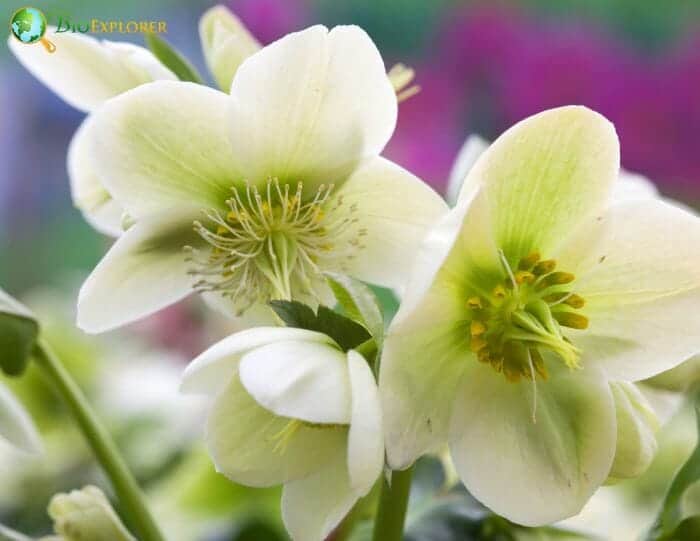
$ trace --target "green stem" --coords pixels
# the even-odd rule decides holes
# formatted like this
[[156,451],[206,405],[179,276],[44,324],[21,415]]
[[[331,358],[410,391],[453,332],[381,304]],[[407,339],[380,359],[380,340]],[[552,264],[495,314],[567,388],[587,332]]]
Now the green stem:
[[413,471],[413,467],[403,471],[392,471],[391,486],[383,477],[379,506],[376,518],[373,537],[373,541],[401,541],[403,537],[403,531]]
[[82,392],[49,346],[40,339],[35,348],[36,361],[46,372],[65,402],[83,434],[110,481],[128,522],[133,526],[140,541],[165,541],[149,512],[143,494],[110,436],[95,416]]

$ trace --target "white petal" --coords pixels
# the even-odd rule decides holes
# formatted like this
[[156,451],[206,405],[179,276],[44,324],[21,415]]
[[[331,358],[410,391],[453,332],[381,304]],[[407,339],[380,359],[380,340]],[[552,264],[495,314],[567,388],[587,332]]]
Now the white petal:
[[655,185],[647,178],[642,175],[623,170],[621,170],[617,181],[613,186],[612,195],[612,199],[616,201],[633,200],[640,200],[651,199],[659,197],[659,192]]
[[465,179],[473,166],[481,155],[488,147],[490,143],[486,140],[477,135],[470,135],[464,143],[459,151],[448,178],[448,182],[446,194],[446,201],[453,206],[457,203],[460,193],[467,193],[471,190],[471,186],[463,190]]
[[467,316],[467,300],[470,296],[470,285],[484,272],[493,272],[493,268],[499,269],[498,256],[489,226],[488,203],[480,192],[462,200],[429,235],[421,249],[400,308],[389,329],[382,355],[380,385],[388,461],[393,469],[404,469],[425,452],[444,443],[447,437],[449,418],[456,388],[467,362],[472,358],[467,341],[469,332],[464,323]]
[[282,501],[282,519],[293,541],[323,541],[340,522],[350,510],[357,500],[357,496],[350,487],[345,461],[345,453],[340,453],[323,470],[312,476],[286,484],[283,490]]
[[651,463],[658,448],[655,434],[659,427],[659,422],[652,407],[635,385],[627,382],[610,382],[611,389],[615,404],[617,423],[617,443],[614,461],[609,476],[616,479],[634,478],[644,473]]
[[4,439],[12,445],[21,450],[28,453],[37,453],[41,452],[42,448],[41,440],[32,420],[23,407],[10,391],[4,385],[0,384],[0,439]]
[[685,392],[697,382],[700,381],[700,355],[695,355],[672,369],[661,373],[648,380],[642,382],[650,386],[662,390],[670,391],[676,393]]
[[83,214],[86,220],[97,230],[109,236],[118,237],[122,232],[122,220],[124,209],[111,196],[100,181],[93,163],[92,142],[92,137],[90,133],[91,117],[88,117],[81,125],[71,141],[68,152],[68,167],[73,203]]
[[347,429],[343,427],[323,427],[301,424],[285,443],[283,435],[291,419],[277,416],[259,405],[240,383],[240,379],[234,374],[226,389],[216,398],[207,423],[207,442],[217,470],[234,481],[252,486],[270,486],[306,477],[319,471],[339,455],[344,456],[347,438]]
[[231,121],[233,147],[245,162],[244,170],[248,179],[254,182],[266,181],[270,176],[292,182],[304,181],[306,189],[314,190],[319,183],[341,183],[363,158],[379,155],[393,132],[397,114],[396,98],[379,53],[368,35],[357,26],[339,26],[329,32],[324,26],[315,26],[306,30],[288,35],[248,58],[238,69],[231,88],[231,94],[237,104]]
[[283,327],[257,327],[238,332],[229,336],[218,342],[193,360],[184,371],[181,391],[187,393],[217,394],[228,384],[231,377],[238,369],[238,363],[244,354],[258,347],[278,342],[296,341],[303,342],[315,342],[329,344],[334,344],[333,340],[325,334],[302,329]]
[[608,383],[597,373],[561,369],[553,372],[546,382],[538,381],[536,419],[533,423],[533,392],[530,380],[513,383],[487,365],[472,361],[472,366],[465,377],[457,399],[451,424],[450,447],[455,466],[467,488],[474,496],[495,512],[514,522],[530,526],[547,524],[577,514],[593,493],[607,477],[614,456],[616,432],[615,411]]
[[194,246],[201,242],[192,229],[192,218],[174,213],[152,219],[138,222],[119,238],[86,280],[81,289],[78,301],[78,325],[87,332],[94,333],[103,332],[140,319],[178,301],[192,291],[193,278],[187,274],[188,268],[184,247],[188,245]]
[[602,116],[586,108],[572,106],[548,110],[523,120],[502,134],[480,157],[470,171],[465,182],[465,190],[482,184],[490,202],[495,233],[499,246],[513,262],[534,251],[549,255],[585,218],[604,207],[619,170],[619,144],[613,125]]
[[[357,169],[335,195],[336,200],[341,199],[340,212],[353,208],[349,215],[351,219],[357,219],[357,225],[348,227],[347,237],[340,236],[335,244],[349,243],[354,240],[362,245],[353,259],[346,263],[343,272],[365,281],[393,288],[404,287],[416,253],[429,230],[449,210],[440,196],[426,184],[404,169],[381,157],[377,157],[366,162]],[[366,230],[365,236],[357,237],[359,228]]]
[[202,16],[199,23],[199,31],[202,48],[206,62],[218,85],[223,90],[228,92],[237,69],[244,60],[259,50],[261,46],[239,19],[227,8],[222,5],[217,5],[206,11]]
[[348,469],[352,488],[358,497],[366,495],[372,487],[381,473],[384,465],[384,439],[382,425],[382,417],[377,386],[373,373],[364,357],[351,349],[348,353],[348,368],[352,393],[352,404],[350,426],[348,438]]
[[41,46],[28,46],[20,44],[14,38],[10,38],[8,43],[11,50],[26,69],[69,104],[78,109],[88,112],[93,110],[110,98],[142,84],[156,80],[176,80],[175,75],[158,61],[147,49],[126,43],[114,43],[106,41],[99,41],[89,36],[77,33],[54,33],[51,26],[46,37],[57,46],[55,52],[50,54]]
[[231,194],[230,188],[242,180],[237,170],[223,119],[231,99],[224,93],[193,83],[160,81],[139,87],[112,100],[94,114],[90,129],[92,139],[93,165],[97,174],[109,193],[136,219],[169,209],[199,205],[201,209],[222,208]]
[[256,348],[245,355],[240,362],[240,376],[242,384],[260,405],[278,415],[302,420],[313,423],[349,424],[351,414],[351,396],[346,357],[339,349],[326,343],[286,341],[279,342]]
[[569,337],[584,351],[582,361],[597,363],[612,379],[632,381],[647,378],[674,367],[700,351],[700,312],[697,308],[700,303],[700,218],[659,200],[649,199],[617,203],[597,219],[583,225],[578,235],[568,241],[564,251],[560,254],[561,266],[575,274],[574,290],[587,300],[583,312],[591,322],[587,331],[577,331]]

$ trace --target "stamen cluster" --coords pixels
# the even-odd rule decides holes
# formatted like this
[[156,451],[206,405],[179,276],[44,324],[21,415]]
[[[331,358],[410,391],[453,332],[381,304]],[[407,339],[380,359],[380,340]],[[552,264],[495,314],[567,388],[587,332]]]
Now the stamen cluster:
[[352,216],[356,209],[354,204],[345,208],[342,194],[331,200],[334,185],[320,185],[313,197],[304,199],[302,182],[297,183],[296,190],[292,191],[289,184],[271,178],[263,191],[247,183],[244,188],[232,188],[233,196],[226,203],[229,211],[210,210],[206,212],[208,223],[194,222],[195,230],[211,248],[205,251],[188,248],[193,268],[189,273],[200,278],[194,287],[199,291],[216,291],[237,301],[241,313],[254,303],[263,303],[273,299],[289,299],[303,295],[318,297],[315,288],[323,269],[345,270],[345,264],[362,247],[361,238],[367,231],[356,226],[358,219]]
[[542,350],[548,350],[558,355],[571,368],[579,367],[580,352],[562,333],[561,326],[584,330],[588,325],[588,319],[576,311],[585,305],[584,298],[569,290],[569,285],[576,279],[573,274],[556,270],[556,260],[542,260],[539,253],[534,252],[520,260],[514,272],[502,252],[501,257],[507,276],[495,285],[490,294],[472,296],[467,301],[470,317],[469,323],[470,347],[480,361],[489,364],[510,381],[517,382],[522,378],[533,379],[538,375],[544,379],[548,377]]

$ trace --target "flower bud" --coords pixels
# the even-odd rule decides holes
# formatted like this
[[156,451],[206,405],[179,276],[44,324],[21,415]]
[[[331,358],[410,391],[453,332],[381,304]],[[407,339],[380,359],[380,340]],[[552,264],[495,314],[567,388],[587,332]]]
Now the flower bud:
[[54,529],[59,538],[66,541],[136,541],[124,526],[104,494],[98,487],[88,486],[80,490],[73,491],[67,494],[58,494],[53,497],[47,511],[54,522]]

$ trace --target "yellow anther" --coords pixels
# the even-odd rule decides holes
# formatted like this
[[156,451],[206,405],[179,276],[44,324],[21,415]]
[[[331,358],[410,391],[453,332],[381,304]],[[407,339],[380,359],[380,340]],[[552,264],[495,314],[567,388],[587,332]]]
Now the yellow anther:
[[478,352],[485,348],[488,344],[485,339],[479,336],[472,336],[470,343],[470,349],[474,352]]
[[564,303],[576,309],[579,309],[585,306],[585,299],[577,294],[571,294],[564,302]]
[[481,298],[477,296],[473,296],[468,299],[467,302],[468,307],[474,309],[481,308],[483,307]]
[[516,383],[520,381],[521,377],[521,372],[517,369],[508,365],[504,365],[503,372],[506,378],[509,382]]
[[216,231],[218,235],[223,235],[227,233],[228,231],[228,229],[226,227],[222,226],[218,226]]
[[573,293],[567,292],[555,292],[544,297],[543,300],[550,304],[554,304],[563,303],[567,305],[577,309],[582,308],[585,304],[585,299],[579,295]]
[[477,357],[479,361],[485,363],[489,363],[491,359],[490,354],[488,348],[483,348],[477,352]]
[[231,222],[236,222],[238,219],[238,214],[234,211],[232,210],[227,213],[227,220]]
[[588,318],[580,314],[566,311],[564,312],[553,312],[553,316],[560,325],[575,329],[586,329],[589,323]]
[[571,273],[566,272],[558,271],[549,274],[543,277],[540,282],[540,287],[544,288],[545,287],[557,285],[562,285],[570,283],[575,280],[575,276]]
[[486,325],[481,321],[476,320],[472,320],[470,327],[470,332],[472,337],[478,336],[483,334],[486,330]]
[[494,288],[493,292],[493,296],[499,299],[502,299],[506,297],[506,290],[503,284],[499,284]]
[[533,252],[526,256],[521,259],[518,265],[518,270],[529,270],[540,260],[540,256],[539,252]]
[[539,276],[543,275],[548,274],[553,271],[556,267],[556,260],[543,260],[536,264],[532,270],[534,274]]
[[528,283],[529,284],[533,283],[535,279],[535,275],[528,271],[520,270],[515,273],[515,279],[518,284]]

